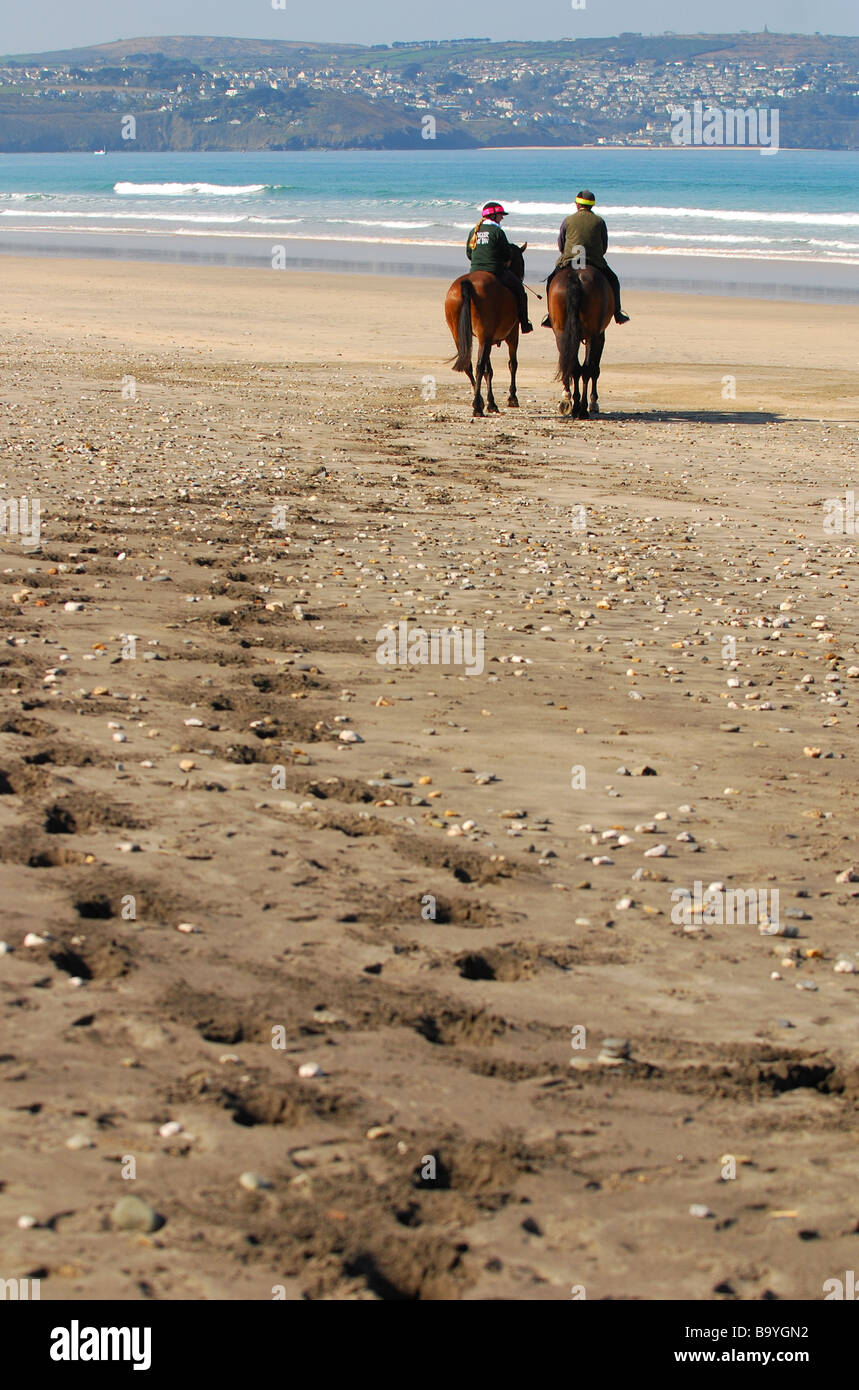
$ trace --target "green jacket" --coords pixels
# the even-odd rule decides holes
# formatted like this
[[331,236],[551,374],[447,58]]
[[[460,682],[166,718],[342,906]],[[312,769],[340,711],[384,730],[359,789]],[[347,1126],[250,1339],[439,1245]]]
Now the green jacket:
[[569,215],[561,225],[558,244],[562,253],[556,264],[559,268],[570,263],[575,257],[577,245],[585,248],[586,264],[601,268],[605,266],[604,254],[608,244],[608,238],[606,224],[600,216],[587,209],[583,209]]
[[494,222],[481,220],[470,232],[466,244],[466,252],[471,264],[471,269],[487,271],[494,273],[504,269],[509,262],[511,253],[510,244],[501,227]]

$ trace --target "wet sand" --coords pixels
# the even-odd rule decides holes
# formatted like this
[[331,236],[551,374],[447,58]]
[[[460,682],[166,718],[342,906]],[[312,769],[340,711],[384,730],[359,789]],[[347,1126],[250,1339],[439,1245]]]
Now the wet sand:
[[[521,347],[518,411],[505,409],[506,368],[495,354],[499,416],[472,423],[467,385],[449,371],[442,282],[4,257],[2,496],[40,500],[41,546],[3,537],[0,768],[3,915],[0,1204],[7,1278],[40,1273],[42,1299],[382,1299],[666,1299],[822,1299],[824,1281],[856,1265],[857,948],[855,534],[823,527],[855,476],[859,333],[852,309],[630,293],[631,325],[608,333],[598,421],[561,419],[550,334],[537,330]],[[483,666],[378,663],[379,632],[399,625],[482,633]],[[678,920],[676,891],[698,883],[756,894],[762,921]],[[156,1231],[115,1230],[114,1204],[133,1194],[161,1215]]]
[[[383,240],[377,238],[301,237],[277,232],[242,234],[185,229],[172,233],[116,227],[33,226],[32,220],[18,227],[11,217],[0,228],[0,255],[128,261],[160,265],[217,266],[268,270],[274,261],[291,272],[360,274],[366,276],[451,279],[463,270],[463,248],[442,243]],[[728,253],[717,255],[636,252],[612,245],[610,259],[627,290],[636,291],[850,305],[859,303],[855,266],[838,262],[768,259]],[[531,237],[527,254],[527,281],[535,286],[546,277],[558,257],[553,245],[539,250]],[[523,240],[525,235],[512,226],[507,229],[511,240]]]

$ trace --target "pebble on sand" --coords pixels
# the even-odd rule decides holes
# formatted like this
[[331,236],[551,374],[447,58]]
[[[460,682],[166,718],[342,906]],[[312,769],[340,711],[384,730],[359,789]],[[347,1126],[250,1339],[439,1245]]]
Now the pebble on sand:
[[317,1062],[305,1062],[300,1065],[298,1069],[298,1076],[305,1079],[319,1077],[326,1075],[323,1069]]
[[245,1189],[250,1191],[267,1189],[271,1189],[273,1185],[270,1181],[254,1171],[245,1171],[239,1177],[238,1182]]
[[112,1209],[110,1220],[114,1228],[120,1230],[150,1232],[157,1230],[165,1222],[150,1204],[141,1198],[134,1196],[127,1196],[118,1200]]
[[699,1219],[703,1219],[712,1218],[714,1214],[710,1208],[703,1204],[692,1204],[689,1208],[689,1215]]

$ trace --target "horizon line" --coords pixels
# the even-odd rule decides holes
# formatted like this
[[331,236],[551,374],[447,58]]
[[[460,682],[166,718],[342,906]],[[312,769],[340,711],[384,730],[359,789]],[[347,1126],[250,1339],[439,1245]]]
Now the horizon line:
[[132,42],[206,39],[296,47],[305,44],[323,49],[330,48],[367,50],[389,48],[394,44],[405,48],[424,45],[484,44],[501,45],[515,44],[528,45],[600,42],[612,39],[632,38],[659,39],[663,38],[694,39],[729,38],[791,38],[806,39],[817,37],[824,39],[855,38],[859,35],[794,31],[778,31],[765,28],[752,31],[734,31],[728,30],[685,32],[671,31],[652,32],[630,31],[601,35],[495,39],[487,37],[394,39],[384,43],[309,39],[289,39],[229,34],[147,34],[68,45],[62,48],[47,48],[0,55],[0,61],[7,59],[37,57],[50,53],[72,52],[85,49],[107,48]]

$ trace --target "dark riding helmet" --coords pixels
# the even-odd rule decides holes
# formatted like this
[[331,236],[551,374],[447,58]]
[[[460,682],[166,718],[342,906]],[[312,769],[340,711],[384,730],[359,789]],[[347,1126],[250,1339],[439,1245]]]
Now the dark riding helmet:
[[500,203],[495,201],[489,201],[484,206],[482,210],[482,216],[486,218],[503,217],[507,215],[506,211]]

